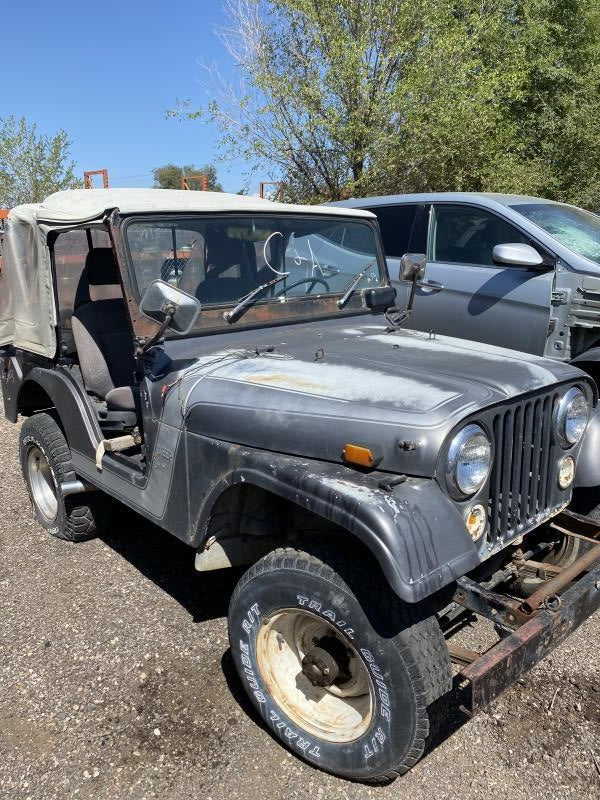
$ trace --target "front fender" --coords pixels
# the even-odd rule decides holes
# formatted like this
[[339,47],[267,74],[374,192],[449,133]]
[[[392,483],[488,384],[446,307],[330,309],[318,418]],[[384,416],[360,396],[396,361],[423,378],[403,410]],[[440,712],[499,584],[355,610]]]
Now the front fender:
[[461,515],[432,479],[410,479],[386,492],[379,487],[380,481],[391,476],[374,473],[366,476],[348,468],[326,462],[315,462],[240,448],[235,457],[238,467],[226,477],[205,507],[204,521],[200,520],[197,530],[206,529],[206,521],[217,495],[221,495],[224,485],[253,484],[298,505],[332,522],[355,536],[373,552],[393,590],[405,601],[413,603],[427,597],[475,567],[480,561],[476,548],[468,534]]

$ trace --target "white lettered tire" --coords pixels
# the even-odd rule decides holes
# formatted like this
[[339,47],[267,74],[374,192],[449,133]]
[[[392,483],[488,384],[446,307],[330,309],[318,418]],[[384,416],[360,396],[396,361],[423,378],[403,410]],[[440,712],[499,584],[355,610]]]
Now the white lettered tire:
[[229,633],[232,655],[242,683],[268,729],[294,753],[319,768],[344,777],[370,782],[386,782],[407,771],[422,755],[430,729],[430,706],[452,688],[449,654],[436,618],[420,606],[405,605],[390,589],[374,561],[355,554],[345,541],[343,548],[310,546],[305,551],[289,548],[276,550],[256,563],[241,578],[233,594],[229,612]]

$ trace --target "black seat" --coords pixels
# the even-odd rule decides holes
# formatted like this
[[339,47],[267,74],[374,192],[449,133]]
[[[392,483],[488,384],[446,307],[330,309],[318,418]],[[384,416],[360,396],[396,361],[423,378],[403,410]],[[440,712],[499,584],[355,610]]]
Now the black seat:
[[134,384],[135,363],[132,334],[121,289],[117,264],[110,248],[96,248],[89,252],[81,279],[72,320],[73,334],[85,387],[91,393],[107,403],[107,410],[124,411],[136,411],[139,405],[139,393]]
[[251,267],[246,243],[239,239],[230,238],[222,231],[207,233],[202,260],[197,258],[185,268],[179,286],[197,297],[204,304],[214,304],[231,302],[255,288],[256,282],[251,276]]

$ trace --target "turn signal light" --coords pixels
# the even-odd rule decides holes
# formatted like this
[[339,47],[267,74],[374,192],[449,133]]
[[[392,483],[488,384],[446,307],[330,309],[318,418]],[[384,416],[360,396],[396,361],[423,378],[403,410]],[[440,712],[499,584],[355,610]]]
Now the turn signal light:
[[378,464],[382,457],[376,455],[371,448],[355,444],[345,444],[343,451],[343,457],[346,462],[368,468],[372,468]]
[[476,504],[467,510],[465,517],[466,527],[473,540],[476,541],[481,537],[485,529],[487,523],[486,510],[482,504]]

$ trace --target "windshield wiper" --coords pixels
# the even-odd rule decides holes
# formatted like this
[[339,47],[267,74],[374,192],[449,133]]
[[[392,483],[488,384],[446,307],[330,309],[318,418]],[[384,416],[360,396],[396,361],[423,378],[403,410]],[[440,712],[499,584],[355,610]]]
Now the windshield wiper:
[[348,284],[342,297],[337,302],[338,308],[342,309],[347,303],[354,292],[357,286],[367,272],[377,261],[372,261],[359,272],[355,274]]
[[223,313],[224,320],[231,324],[235,322],[242,316],[246,309],[250,307],[258,298],[259,294],[266,289],[279,283],[289,277],[289,272],[275,278],[257,287],[247,294],[243,296],[236,301],[236,305],[231,311],[227,311]]

